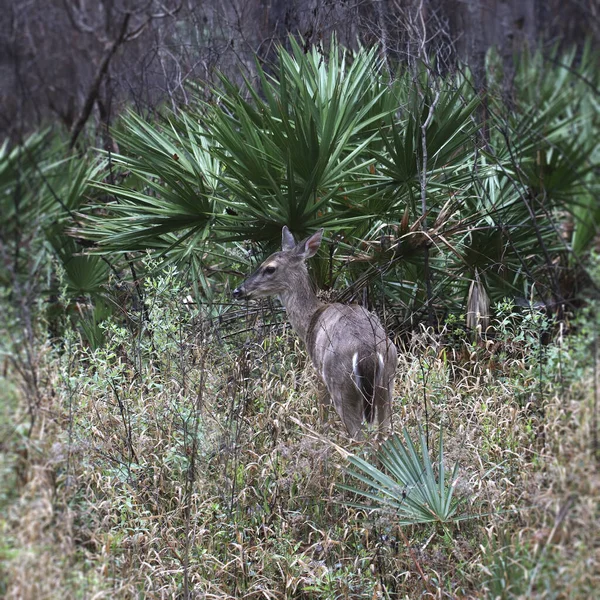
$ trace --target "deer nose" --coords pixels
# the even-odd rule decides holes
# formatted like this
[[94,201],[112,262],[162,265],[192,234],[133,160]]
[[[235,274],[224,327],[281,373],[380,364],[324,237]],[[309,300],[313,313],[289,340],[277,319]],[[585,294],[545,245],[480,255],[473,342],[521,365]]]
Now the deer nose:
[[233,290],[232,295],[235,299],[239,299],[243,297],[244,295],[243,287],[241,286]]

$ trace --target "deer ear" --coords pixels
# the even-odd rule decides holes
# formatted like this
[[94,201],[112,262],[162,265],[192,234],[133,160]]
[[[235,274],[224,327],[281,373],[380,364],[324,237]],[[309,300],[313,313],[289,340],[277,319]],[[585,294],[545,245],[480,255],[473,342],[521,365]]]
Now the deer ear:
[[314,234],[302,242],[298,244],[297,251],[300,256],[305,260],[314,256],[317,252],[321,243],[324,231],[322,227],[321,229]]
[[287,226],[284,225],[282,229],[282,250],[286,251],[293,250],[296,246],[296,242],[293,235],[290,231]]

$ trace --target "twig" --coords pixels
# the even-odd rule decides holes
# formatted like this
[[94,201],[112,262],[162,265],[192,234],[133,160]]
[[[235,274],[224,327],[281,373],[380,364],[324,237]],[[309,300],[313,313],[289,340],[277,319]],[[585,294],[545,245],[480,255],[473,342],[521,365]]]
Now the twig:
[[116,398],[126,435],[126,441],[129,453],[129,459],[127,464],[128,474],[129,476],[131,473],[131,462],[140,463],[133,445],[131,421],[130,414],[120,396],[117,387],[111,379],[108,382]]

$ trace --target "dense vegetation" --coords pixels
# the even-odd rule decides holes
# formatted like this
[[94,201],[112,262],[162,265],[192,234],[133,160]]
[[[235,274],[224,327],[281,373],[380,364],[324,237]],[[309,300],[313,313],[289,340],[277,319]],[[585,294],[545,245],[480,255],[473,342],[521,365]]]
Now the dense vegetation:
[[[598,537],[597,306],[598,260],[593,251],[600,220],[597,55],[590,49],[564,54],[521,54],[512,66],[489,54],[485,90],[476,90],[468,69],[440,70],[432,60],[389,74],[376,48],[349,55],[333,42],[327,55],[292,44],[269,69],[257,65],[257,78],[240,89],[225,77],[215,90],[190,87],[191,105],[154,121],[132,111],[115,126],[109,151],[69,152],[60,135],[45,130],[0,151],[0,175],[3,386],[0,392],[0,593],[12,597],[199,597],[336,598],[389,597],[588,598],[600,576]],[[239,307],[227,300],[229,286],[278,244],[284,223],[300,236],[324,226],[329,247],[313,264],[313,276],[328,297],[370,302],[394,334],[400,351],[394,410],[397,437],[379,450],[350,443],[338,422],[320,423],[313,374],[282,313],[266,305]]]

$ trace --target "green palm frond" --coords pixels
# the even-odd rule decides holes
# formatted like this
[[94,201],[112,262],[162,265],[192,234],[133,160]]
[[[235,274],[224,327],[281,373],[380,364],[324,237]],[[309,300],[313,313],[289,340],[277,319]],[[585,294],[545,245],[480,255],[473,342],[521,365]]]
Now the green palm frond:
[[[148,123],[132,112],[124,118],[122,126],[115,134],[121,153],[111,155],[112,164],[116,167],[119,183],[96,181],[93,186],[115,198],[112,202],[91,206],[82,219],[85,226],[75,229],[78,235],[97,242],[100,251],[143,251],[150,247],[166,253],[176,248],[185,254],[196,244],[204,239],[214,214],[214,198],[220,164],[210,150],[210,144],[201,125],[189,116],[173,117],[159,125]],[[185,242],[186,248],[180,249]]]
[[271,77],[257,64],[260,93],[248,81],[244,90],[239,90],[224,78],[220,101],[225,110],[209,111],[207,124],[218,147],[217,153],[224,166],[222,182],[228,193],[223,201],[233,214],[223,218],[220,229],[235,239],[276,240],[283,224],[291,225],[300,235],[320,226],[346,226],[366,216],[345,214],[344,203],[349,196],[358,196],[365,183],[356,184],[367,172],[372,159],[365,152],[377,136],[381,120],[388,120],[394,109],[393,96],[383,84],[380,61],[375,51],[360,50],[352,59],[333,41],[327,60],[315,49],[306,55],[292,40],[292,53],[280,48],[278,68]]
[[443,436],[440,432],[437,462],[433,466],[424,432],[420,431],[420,449],[413,442],[405,428],[403,432],[404,441],[396,434],[383,443],[376,456],[384,468],[384,472],[362,458],[352,455],[348,458],[350,465],[346,470],[347,474],[367,487],[344,485],[339,486],[372,502],[369,504],[349,502],[349,505],[370,510],[380,510],[392,513],[400,525],[411,525],[427,523],[447,523],[472,518],[472,516],[458,513],[459,501],[453,496],[458,475],[458,464],[455,464],[450,474],[445,470],[444,461]]

